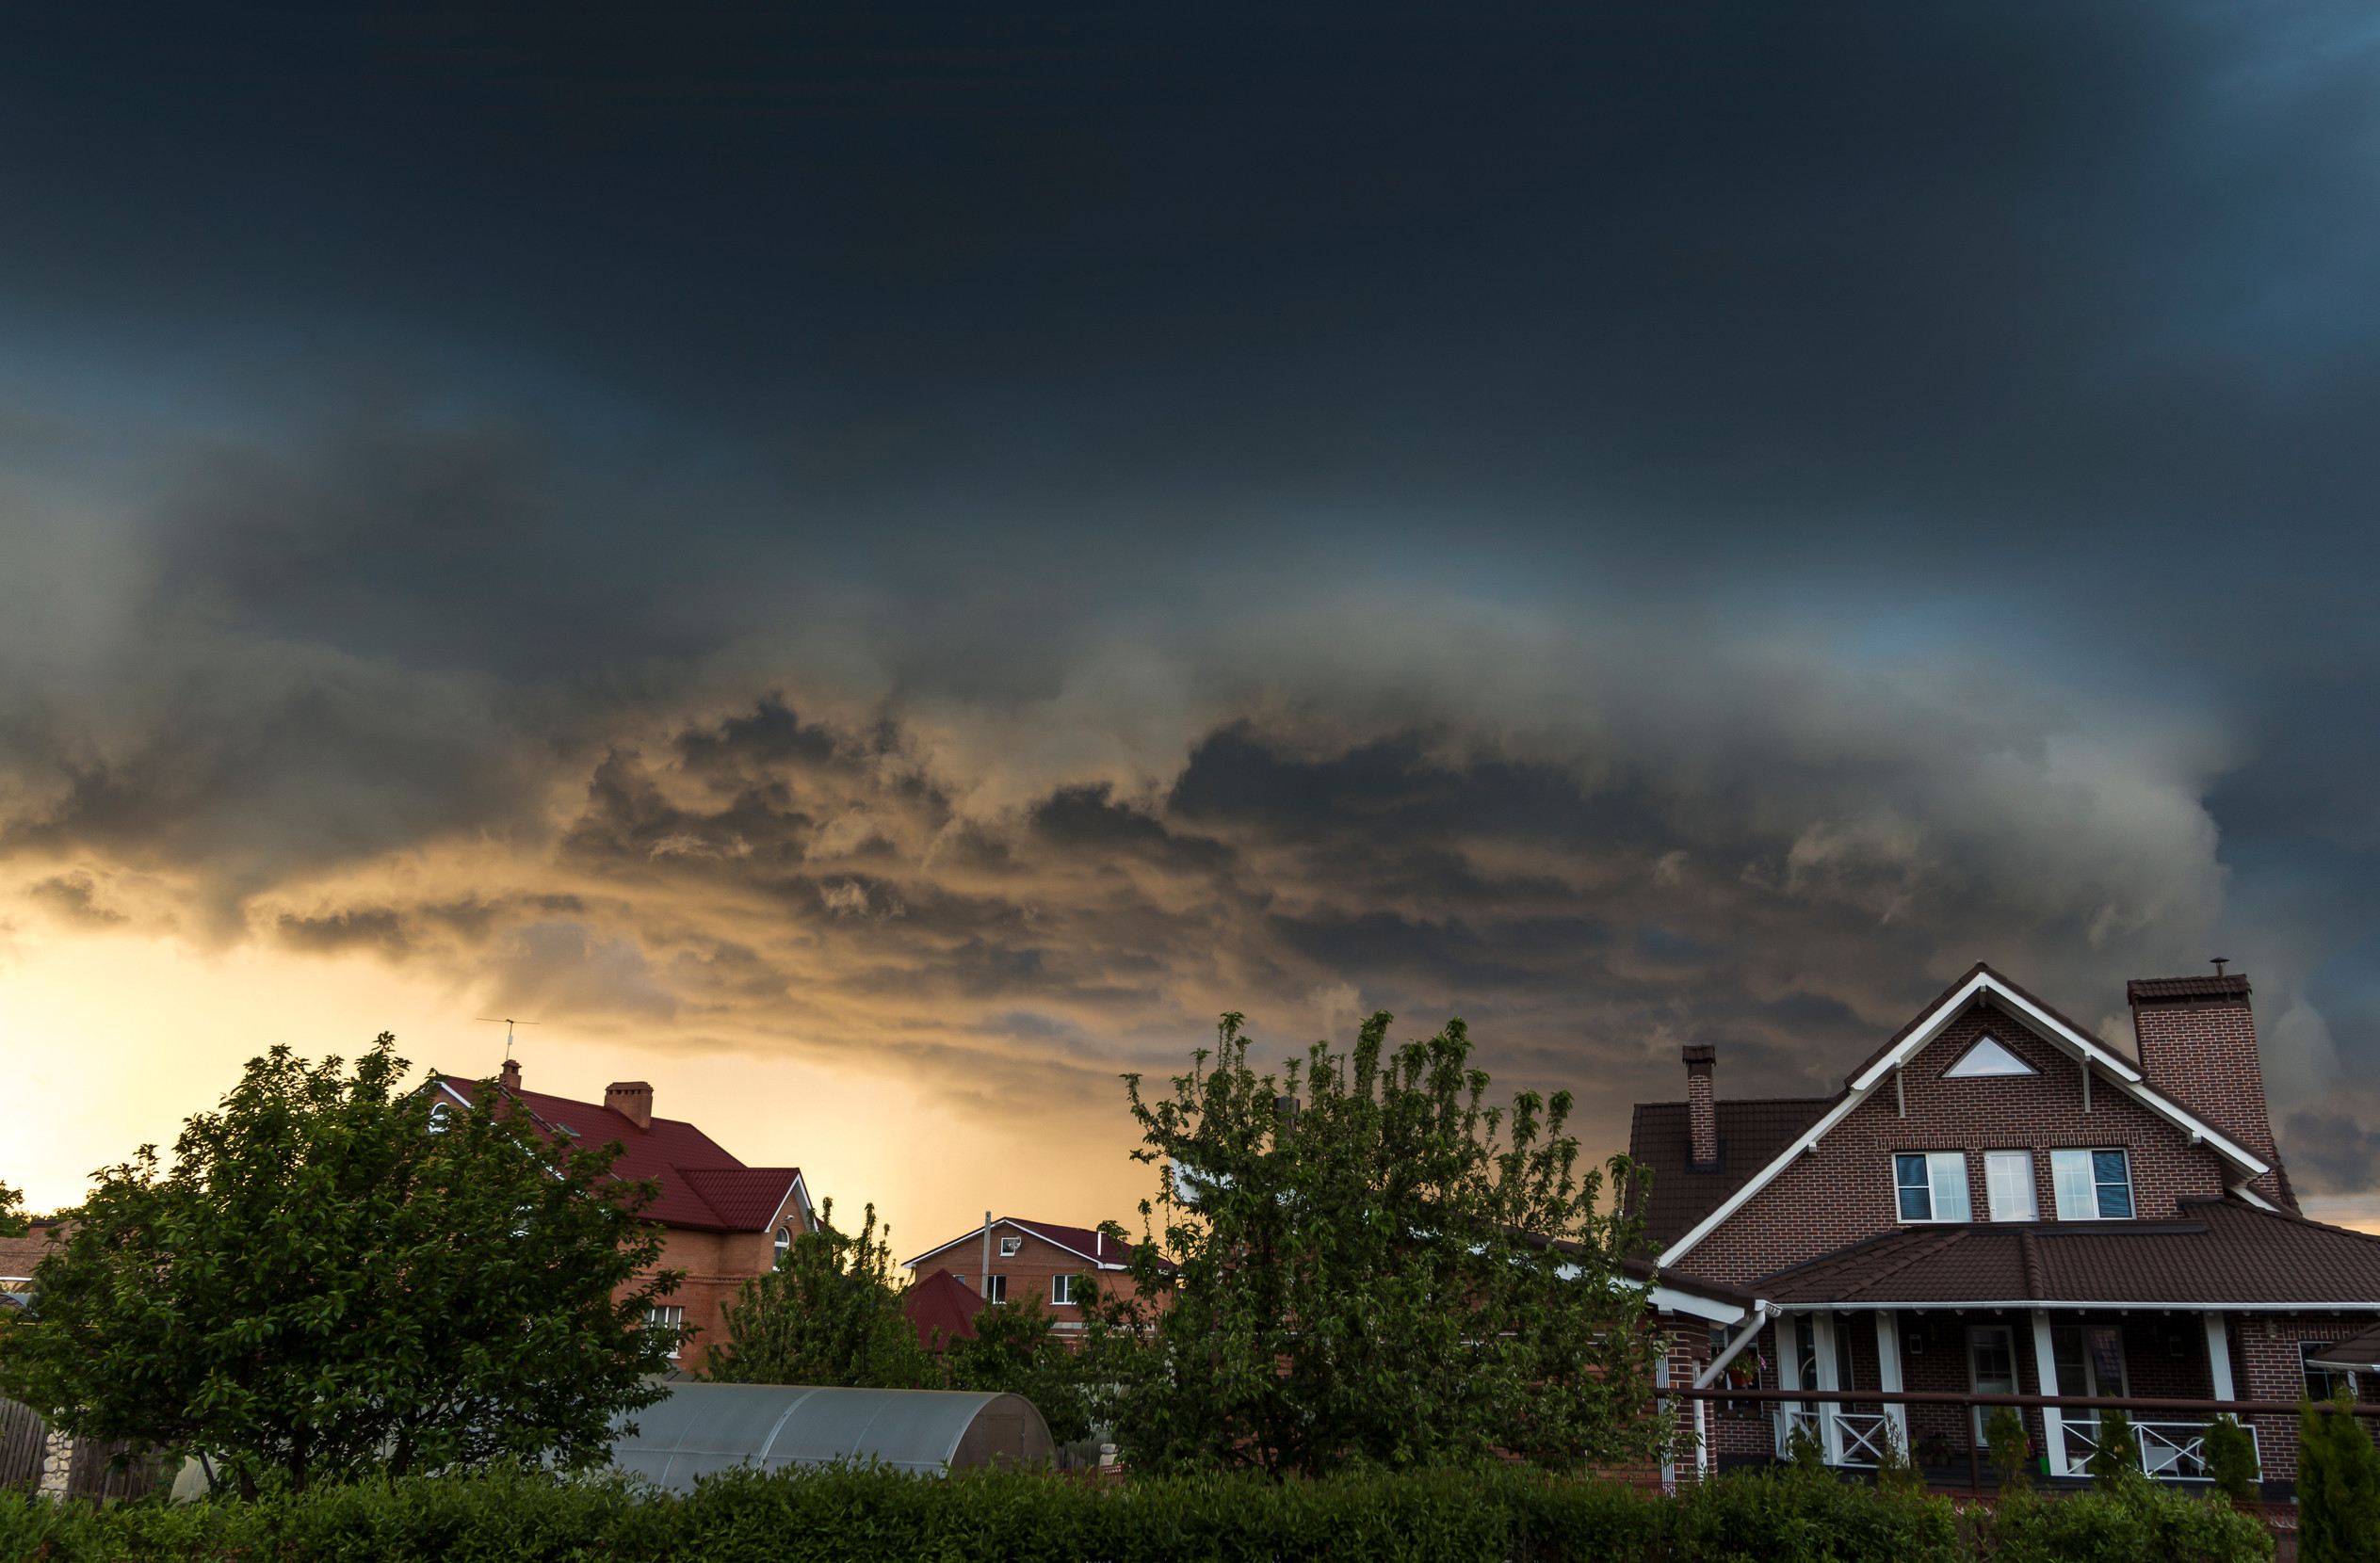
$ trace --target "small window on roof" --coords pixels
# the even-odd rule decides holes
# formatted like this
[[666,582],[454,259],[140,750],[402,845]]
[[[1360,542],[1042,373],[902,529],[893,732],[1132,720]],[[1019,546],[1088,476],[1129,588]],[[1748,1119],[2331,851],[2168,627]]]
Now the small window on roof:
[[1944,1078],[1967,1078],[2037,1074],[2038,1071],[2018,1057],[2004,1045],[1988,1035],[1980,1039],[1944,1072]]

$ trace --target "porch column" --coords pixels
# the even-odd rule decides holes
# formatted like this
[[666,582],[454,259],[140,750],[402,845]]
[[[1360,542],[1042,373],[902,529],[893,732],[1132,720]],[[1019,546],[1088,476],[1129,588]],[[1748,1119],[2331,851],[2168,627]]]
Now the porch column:
[[[1776,1356],[1779,1388],[1785,1390],[1812,1388],[1800,1382],[1800,1359],[1797,1334],[1799,1327],[1798,1315],[1781,1311],[1773,1318],[1777,1347]],[[1793,1412],[1805,1403],[1781,1401],[1776,1403],[1772,1433],[1775,1458],[1782,1459],[1789,1455],[1789,1437],[1793,1425]]]
[[[1830,1309],[1814,1313],[1817,1381],[1815,1388],[1824,1391],[1839,1390],[1845,1387],[1838,1382],[1837,1317]],[[1820,1403],[1819,1410],[1825,1461],[1832,1466],[1842,1463],[1842,1451],[1839,1417],[1843,1408],[1838,1403]]]
[[2203,1315],[2211,1383],[2211,1399],[2231,1400],[2240,1397],[2235,1394],[2234,1379],[2224,1314],[2218,1312],[2209,1312]]
[[[2048,1310],[2035,1309],[2032,1313],[2038,1392],[2046,1395],[2054,1395],[2063,1392],[2058,1380],[2051,1327]],[[2069,1474],[2063,1428],[2063,1416],[2059,1408],[2046,1405],[2042,1410],[2043,1427],[2049,1474],[2060,1478]]]
[[[1880,1389],[1889,1394],[1904,1391],[1901,1356],[1901,1346],[1896,1312],[1881,1309],[1873,1313],[1880,1375]],[[1906,1406],[1899,1403],[1887,1403],[1886,1410],[1902,1456],[1914,1462],[1914,1455],[1910,1442]]]

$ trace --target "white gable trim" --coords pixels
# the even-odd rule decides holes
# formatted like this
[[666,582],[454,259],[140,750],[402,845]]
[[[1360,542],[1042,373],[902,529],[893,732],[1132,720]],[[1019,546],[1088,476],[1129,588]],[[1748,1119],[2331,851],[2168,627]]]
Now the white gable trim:
[[1055,1239],[1035,1228],[1011,1218],[1002,1218],[988,1228],[981,1226],[901,1264],[904,1268],[914,1268],[926,1261],[963,1244],[980,1242],[989,1231],[1009,1228],[1085,1260],[1104,1271],[1122,1271],[1128,1267],[1125,1264],[1107,1262]]
[[1802,1155],[1808,1153],[1873,1091],[1933,1041],[1974,1003],[1985,996],[2076,1059],[2084,1070],[2100,1069],[2128,1095],[2197,1143],[2202,1142],[2244,1173],[2242,1182],[2271,1171],[2271,1167],[2217,1130],[2146,1088],[2140,1071],[2092,1038],[2069,1026],[1985,971],[1979,971],[1890,1050],[1847,1081],[1844,1097],[1743,1185],[1660,1254],[1664,1265],[1674,1265],[1716,1231]]

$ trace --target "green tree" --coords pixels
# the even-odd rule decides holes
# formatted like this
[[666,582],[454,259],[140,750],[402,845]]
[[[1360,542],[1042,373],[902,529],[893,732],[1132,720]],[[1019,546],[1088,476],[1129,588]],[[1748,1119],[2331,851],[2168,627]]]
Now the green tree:
[[1089,1437],[1094,1424],[1094,1355],[1076,1351],[1056,1334],[1055,1320],[1036,1296],[1016,1302],[984,1308],[973,1320],[976,1335],[948,1342],[939,1354],[940,1383],[953,1390],[1017,1394],[1030,1401],[1042,1414],[1056,1442],[1070,1443]]
[[205,1454],[251,1495],[267,1471],[295,1487],[369,1473],[469,1468],[507,1455],[582,1467],[605,1456],[613,1418],[660,1397],[643,1377],[663,1365],[674,1341],[642,1327],[649,1307],[683,1277],[646,1274],[661,1254],[660,1231],[637,1216],[656,1189],[609,1176],[620,1149],[542,1143],[523,1115],[502,1115],[492,1085],[464,1111],[404,1088],[407,1065],[383,1033],[349,1073],[335,1056],[311,1066],[283,1046],[251,1061],[219,1110],[188,1119],[166,1172],[153,1146],[100,1173],[65,1242],[37,1267],[40,1320],[0,1334],[0,1387],[77,1434]]
[[30,1232],[30,1224],[23,1206],[23,1196],[21,1191],[0,1183],[0,1238],[22,1238]]
[[2304,1563],[2380,1563],[2380,1451],[2363,1422],[2350,1413],[2350,1401],[2344,1390],[2327,1406],[2307,1402],[2301,1407],[2297,1493],[2299,1507],[2300,1556]]
[[2259,1468],[2255,1441],[2248,1429],[2228,1414],[2215,1416],[2202,1439],[2202,1455],[2215,1490],[2236,1507],[2255,1501],[2259,1495]]
[[815,1228],[796,1237],[772,1271],[744,1281],[726,1315],[727,1339],[710,1352],[710,1376],[731,1382],[908,1388],[925,1383],[933,1370],[904,1314],[892,1274],[888,1230],[880,1236],[871,1202],[859,1233],[846,1233],[834,1227],[832,1199],[825,1201]]
[[1909,1458],[1896,1424],[1887,1417],[1881,1430],[1882,1448],[1876,1467],[1875,1483],[1883,1490],[1906,1494],[1923,1494],[1928,1488],[1924,1474]]
[[[1564,1131],[1572,1099],[1520,1093],[1508,1110],[1484,1105],[1489,1077],[1470,1064],[1472,1046],[1463,1022],[1387,1053],[1388,1014],[1368,1020],[1350,1054],[1319,1042],[1274,1076],[1251,1067],[1241,1015],[1223,1016],[1215,1050],[1199,1050],[1167,1099],[1144,1100],[1137,1074],[1125,1078],[1144,1143],[1134,1157],[1161,1168],[1158,1196],[1141,1209],[1162,1236],[1135,1246],[1131,1267],[1138,1297],[1096,1309],[1089,1343],[1099,1376],[1121,1385],[1111,1411],[1119,1443],[1141,1470],[1254,1467],[1271,1474],[1487,1462],[1505,1453],[1558,1469],[1647,1458],[1667,1441],[1669,1421],[1650,1411],[1659,1345],[1624,1258],[1643,1246],[1641,1223],[1601,1204],[1604,1172],[1579,1166],[1579,1142]],[[1609,1165],[1614,1191],[1645,1169],[1617,1157]]]

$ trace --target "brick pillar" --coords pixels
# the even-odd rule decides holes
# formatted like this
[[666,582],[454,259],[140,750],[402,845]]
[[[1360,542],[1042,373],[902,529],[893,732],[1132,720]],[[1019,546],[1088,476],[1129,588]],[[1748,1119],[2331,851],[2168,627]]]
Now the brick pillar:
[[1715,1047],[1708,1043],[1685,1046],[1682,1054],[1688,1075],[1688,1110],[1692,1162],[1698,1168],[1713,1168],[1719,1160],[1720,1151],[1716,1123],[1714,1073],[1715,1068]]

